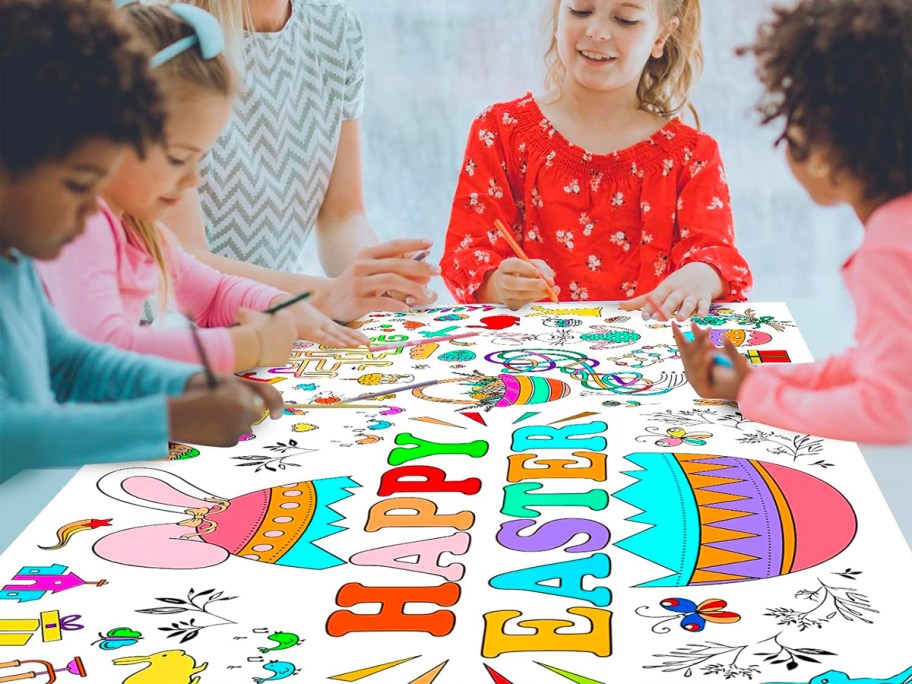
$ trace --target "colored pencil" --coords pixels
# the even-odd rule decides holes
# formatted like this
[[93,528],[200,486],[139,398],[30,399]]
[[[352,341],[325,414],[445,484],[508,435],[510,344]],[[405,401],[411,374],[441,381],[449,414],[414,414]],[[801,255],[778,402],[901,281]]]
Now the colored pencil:
[[296,409],[317,409],[340,408],[349,408],[353,409],[370,408],[380,408],[380,405],[355,404],[338,402],[333,404],[302,404],[284,403],[284,408],[293,410]]
[[403,342],[393,343],[387,345],[375,346],[372,345],[368,347],[369,351],[383,351],[421,345],[427,343],[437,343],[479,335],[479,332],[469,332],[454,335],[434,338],[408,340]]
[[439,383],[441,381],[435,379],[396,387],[392,387],[387,389],[371,393],[364,394],[346,399],[342,399],[341,402],[338,402],[334,405],[347,404],[358,401],[399,393],[405,391],[421,388]]
[[[499,219],[495,219],[494,224],[498,231],[514,252],[516,256],[535,268],[530,259],[516,241],[513,235]],[[548,283],[543,274],[539,270],[538,275],[544,282],[546,290],[550,299],[554,303],[560,303],[557,295]]]
[[424,250],[411,257],[411,260],[419,262],[424,261],[430,253],[430,250]]
[[[262,313],[269,314],[273,314],[281,310],[297,303],[305,300],[312,296],[312,291],[306,291],[294,296],[291,298],[264,310]],[[228,327],[235,327],[241,325],[236,322],[229,325]]]
[[663,312],[660,306],[658,306],[654,299],[650,296],[646,294],[646,301],[655,311],[659,315],[658,320],[661,322],[667,322],[671,318]]
[[204,368],[207,382],[209,389],[213,389],[217,386],[217,381],[211,367],[205,350],[200,338],[197,327],[194,321],[188,319],[190,326],[191,333],[197,353]]

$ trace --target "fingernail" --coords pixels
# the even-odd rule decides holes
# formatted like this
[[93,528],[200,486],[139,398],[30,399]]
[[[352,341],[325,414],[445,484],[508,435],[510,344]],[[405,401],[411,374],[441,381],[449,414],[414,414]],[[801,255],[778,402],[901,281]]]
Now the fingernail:
[[425,287],[422,291],[422,296],[427,297],[431,295],[432,293],[432,291],[426,288]]
[[410,296],[409,296],[405,298],[405,303],[410,306],[414,305],[416,301],[414,297]]
[[435,265],[431,265],[430,270],[433,274],[437,275],[441,273],[441,270],[439,266]]

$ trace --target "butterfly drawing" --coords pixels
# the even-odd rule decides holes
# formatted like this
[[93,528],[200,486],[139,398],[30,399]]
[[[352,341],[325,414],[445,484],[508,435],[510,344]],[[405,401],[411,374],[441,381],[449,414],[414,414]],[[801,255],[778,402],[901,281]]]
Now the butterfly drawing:
[[668,598],[661,601],[660,605],[667,610],[683,614],[680,623],[681,628],[689,632],[698,632],[703,630],[707,621],[722,624],[737,622],[741,619],[738,613],[723,610],[727,605],[726,601],[719,599],[709,599],[698,604],[683,598]]
[[118,627],[108,631],[106,635],[99,634],[100,638],[90,645],[98,644],[102,650],[115,650],[119,648],[136,644],[139,640],[143,638],[141,633],[125,627]]
[[742,617],[737,613],[723,610],[727,605],[726,601],[719,599],[709,599],[698,604],[690,600],[680,597],[663,599],[659,605],[666,610],[678,614],[672,616],[664,615],[651,615],[639,611],[648,609],[647,605],[636,609],[635,612],[638,616],[661,620],[652,627],[652,632],[664,634],[671,632],[670,628],[664,626],[668,621],[680,620],[680,628],[692,633],[702,631],[708,622],[724,624],[738,622]]
[[674,447],[683,444],[701,446],[706,444],[706,440],[712,437],[712,433],[702,432],[688,433],[682,428],[670,428],[665,432],[669,437],[664,437],[656,441],[656,446],[669,447]]

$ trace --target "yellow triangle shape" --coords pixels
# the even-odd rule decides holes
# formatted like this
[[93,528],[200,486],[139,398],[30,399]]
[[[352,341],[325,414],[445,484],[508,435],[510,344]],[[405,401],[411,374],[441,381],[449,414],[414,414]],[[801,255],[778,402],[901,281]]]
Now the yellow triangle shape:
[[393,668],[417,658],[417,655],[412,657],[377,665],[346,673],[341,674],[329,677],[328,679],[332,680],[348,682],[354,682],[386,670]]

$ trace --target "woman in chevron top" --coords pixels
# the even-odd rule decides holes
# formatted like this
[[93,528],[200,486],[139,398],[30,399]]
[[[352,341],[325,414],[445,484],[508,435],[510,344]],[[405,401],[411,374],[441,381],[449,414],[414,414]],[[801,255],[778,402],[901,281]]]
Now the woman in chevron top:
[[[188,250],[207,264],[227,273],[248,277],[286,291],[314,290],[313,305],[337,320],[351,320],[370,310],[399,311],[433,302],[437,295],[425,287],[439,268],[408,257],[431,247],[430,240],[410,239],[378,244],[364,211],[359,119],[363,110],[364,74],[364,39],[357,16],[339,0],[187,0],[213,13],[221,22],[243,85],[234,105],[231,121],[206,157],[199,193],[188,193],[184,201],[170,213],[168,223]],[[301,275],[305,242],[314,231],[320,260],[329,278]]]

